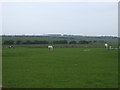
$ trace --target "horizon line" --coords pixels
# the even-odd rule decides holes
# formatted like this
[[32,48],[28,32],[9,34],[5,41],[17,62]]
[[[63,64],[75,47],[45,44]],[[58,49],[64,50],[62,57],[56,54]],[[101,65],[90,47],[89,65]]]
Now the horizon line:
[[87,36],[90,37],[88,36],[93,37],[120,37],[118,34],[118,36],[116,35],[88,35],[74,34],[58,34],[60,33],[56,34],[52,33],[53,34],[49,33],[51,34],[0,34],[0,36],[45,36],[54,35],[52,36],[56,35],[65,36],[63,35],[72,36]]

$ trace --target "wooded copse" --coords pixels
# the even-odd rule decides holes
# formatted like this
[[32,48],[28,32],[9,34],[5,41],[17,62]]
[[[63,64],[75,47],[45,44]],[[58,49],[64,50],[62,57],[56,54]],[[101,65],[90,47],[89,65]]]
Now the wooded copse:
[[6,40],[1,43],[4,45],[18,45],[27,44],[25,45],[30,44],[88,44],[98,42],[96,41],[92,41],[82,40],[78,41],[72,40],[73,41],[63,40],[56,40],[52,41],[42,40],[32,40],[34,41],[26,40],[25,41],[19,40],[15,40],[17,41],[11,40]]

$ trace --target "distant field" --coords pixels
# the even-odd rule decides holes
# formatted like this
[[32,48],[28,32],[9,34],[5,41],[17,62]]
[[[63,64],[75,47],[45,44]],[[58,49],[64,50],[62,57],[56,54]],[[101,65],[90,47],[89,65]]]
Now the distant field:
[[3,68],[3,87],[8,88],[114,88],[118,87],[118,54],[117,50],[107,50],[103,48],[55,48],[54,52],[50,52],[45,48],[34,48],[20,47],[13,49],[3,48],[2,54]]
[[73,36],[69,37],[71,36],[67,37],[55,37],[41,36],[37,36],[39,37],[33,36],[32,37],[30,36],[25,37],[27,36],[18,37],[20,36],[17,37],[12,36],[8,37],[2,37],[2,42],[4,42],[6,40],[12,40],[16,41],[19,40],[24,41],[28,40],[32,41],[37,40],[42,40],[51,41],[49,42],[56,40],[67,40],[68,42],[73,40],[77,41],[77,42],[81,40],[92,41],[97,41],[97,42],[93,44],[99,46],[104,45],[105,41],[106,42],[111,45],[113,46],[117,46],[118,44],[118,38],[114,37],[81,37]]

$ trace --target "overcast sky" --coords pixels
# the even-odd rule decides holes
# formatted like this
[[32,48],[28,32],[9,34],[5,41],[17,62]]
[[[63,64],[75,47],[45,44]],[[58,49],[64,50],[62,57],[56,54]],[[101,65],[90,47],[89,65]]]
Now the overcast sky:
[[[35,3],[16,3],[10,2],[12,3],[3,3],[2,6],[3,4],[2,10],[0,6],[0,11],[2,11],[2,34],[30,34],[35,35],[51,33],[71,34],[88,35],[92,36],[101,35],[107,35],[118,36],[118,7],[116,2],[101,2],[103,3],[97,2],[86,2],[88,3],[82,2],[60,2],[54,3],[56,2],[51,2],[41,3],[43,2]],[[1,26],[1,21],[0,24]]]

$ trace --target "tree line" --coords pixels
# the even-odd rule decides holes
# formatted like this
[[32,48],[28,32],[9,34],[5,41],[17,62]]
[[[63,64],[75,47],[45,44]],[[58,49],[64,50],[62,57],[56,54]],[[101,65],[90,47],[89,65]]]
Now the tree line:
[[16,45],[29,44],[88,44],[98,42],[94,40],[95,41],[90,41],[82,40],[78,41],[72,40],[74,41],[60,40],[49,41],[43,40],[36,40],[32,41],[28,40],[24,41],[18,40],[17,41],[11,40],[5,40],[5,42],[4,40],[2,44],[5,45]]

